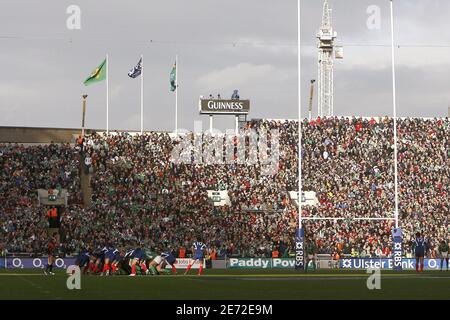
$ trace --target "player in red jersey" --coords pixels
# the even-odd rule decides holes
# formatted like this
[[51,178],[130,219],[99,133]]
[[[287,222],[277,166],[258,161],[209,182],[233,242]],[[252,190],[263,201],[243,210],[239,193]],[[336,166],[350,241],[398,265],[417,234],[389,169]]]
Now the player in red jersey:
[[54,233],[52,237],[49,240],[47,246],[48,262],[44,271],[45,276],[46,275],[51,274],[49,275],[54,275],[53,271],[53,264],[55,260],[55,255],[57,251],[57,241],[56,239],[57,233]]

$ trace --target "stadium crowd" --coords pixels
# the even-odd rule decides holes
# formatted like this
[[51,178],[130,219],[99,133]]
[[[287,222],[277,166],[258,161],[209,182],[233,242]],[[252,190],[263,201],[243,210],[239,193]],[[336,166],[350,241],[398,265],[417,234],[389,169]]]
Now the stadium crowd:
[[38,205],[36,189],[67,189],[70,195],[69,202],[74,206],[79,206],[81,197],[78,174],[78,156],[70,144],[51,144],[45,145],[0,144],[0,251],[33,253],[40,252],[47,242],[47,222],[45,211]]
[[[232,138],[227,140],[232,146],[235,161],[219,164],[207,161],[219,157],[210,133],[188,134],[176,138],[166,133],[149,133],[134,135],[127,133],[89,134],[78,147],[53,144],[27,147],[14,144],[0,145],[0,240],[0,244],[10,252],[33,252],[39,249],[45,235],[45,216],[36,205],[36,188],[62,187],[68,189],[73,198],[63,217],[61,237],[66,253],[74,253],[88,244],[96,246],[112,243],[118,246],[136,243],[153,250],[189,248],[191,243],[200,238],[219,256],[271,256],[275,250],[279,256],[288,256],[293,246],[293,238],[298,220],[296,203],[289,199],[288,192],[298,189],[298,121],[258,120],[248,122],[245,129],[259,132],[275,130],[279,133],[279,158],[274,174],[264,174],[263,162],[238,161],[238,148],[242,143],[247,147],[246,156],[251,152],[251,140]],[[393,120],[389,118],[368,119],[356,118],[319,118],[312,121],[304,120],[302,124],[302,190],[316,192],[318,205],[302,207],[303,217],[322,217],[329,220],[304,220],[306,235],[316,241],[319,253],[342,255],[382,257],[391,255],[391,230],[394,225],[394,163]],[[398,168],[400,225],[404,231],[404,243],[407,249],[415,231],[422,231],[434,244],[449,237],[450,185],[450,123],[448,119],[424,119],[406,118],[398,121]],[[92,205],[84,209],[79,203],[81,198],[78,168],[80,160],[92,168]],[[207,190],[228,190],[231,204],[216,208],[208,201]],[[186,141],[192,141],[192,148],[183,151],[189,160],[182,163],[174,161],[173,153]],[[269,156],[274,155],[273,140],[266,146],[260,146],[258,151],[266,151]],[[352,218],[388,218],[392,220],[356,220]],[[200,162],[197,154],[203,155]]]

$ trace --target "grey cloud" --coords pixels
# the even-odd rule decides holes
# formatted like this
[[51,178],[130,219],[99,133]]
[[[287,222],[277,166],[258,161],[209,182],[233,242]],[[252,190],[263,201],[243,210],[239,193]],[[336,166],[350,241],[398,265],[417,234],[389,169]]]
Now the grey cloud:
[[[108,1],[104,0],[48,1],[37,4],[29,0],[3,1],[0,5],[0,36],[17,36],[16,40],[0,38],[0,67],[2,71],[0,78],[0,125],[78,127],[80,123],[81,94],[89,93],[87,123],[88,127],[101,128],[105,127],[105,83],[84,87],[82,82],[101,61],[108,52],[110,56],[110,124],[113,129],[139,129],[139,80],[129,79],[126,74],[143,52],[145,67],[145,128],[157,130],[172,130],[174,126],[174,95],[169,90],[169,73],[177,53],[179,57],[180,102],[179,119],[181,127],[192,129],[194,120],[202,120],[207,128],[207,119],[199,116],[197,108],[199,95],[215,94],[230,95],[235,86],[229,76],[221,82],[217,80],[210,84],[205,80],[213,74],[227,75],[226,70],[232,70],[244,65],[258,69],[267,65],[264,76],[248,78],[247,82],[237,81],[241,95],[252,100],[252,117],[283,118],[297,118],[296,1],[245,0],[137,1]],[[389,47],[380,55],[378,49],[346,47],[346,59],[336,64],[336,112],[343,114],[369,115],[388,114],[392,107]],[[444,115],[448,106],[447,71],[449,66],[448,49],[424,48],[433,51],[433,59],[438,60],[442,57],[443,65],[427,63],[427,56],[413,49],[402,48],[397,50],[398,60],[398,91],[399,115],[420,115],[425,116]],[[388,0],[332,0],[334,26],[345,48],[346,43],[389,43],[389,29]],[[450,41],[450,34],[446,14],[450,8],[447,0],[398,0],[396,4],[396,38],[399,43],[433,43]],[[317,60],[314,48],[316,32],[320,24],[322,0],[302,0],[302,69],[303,111],[306,115],[309,80],[317,77]],[[69,4],[78,4],[82,11],[82,31],[68,31],[65,26],[67,15],[65,11]],[[366,7],[372,4],[379,5],[382,10],[382,28],[378,32],[366,29]],[[229,116],[215,121],[219,128],[231,127],[234,123]],[[372,59],[382,67],[375,69],[365,62]]]

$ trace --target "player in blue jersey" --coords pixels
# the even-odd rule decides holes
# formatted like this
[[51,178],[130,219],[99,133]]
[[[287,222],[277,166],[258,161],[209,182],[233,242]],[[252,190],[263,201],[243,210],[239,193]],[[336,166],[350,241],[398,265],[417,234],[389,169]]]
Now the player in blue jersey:
[[103,247],[102,251],[104,255],[103,263],[103,267],[102,271],[101,276],[110,274],[110,265],[114,259],[118,251],[117,249],[110,245]]
[[161,255],[164,259],[166,263],[167,264],[171,266],[172,273],[176,274],[177,272],[175,265],[177,261],[176,260],[175,256],[169,251],[165,251],[167,252],[162,252]]
[[142,269],[140,270],[144,271],[147,275],[149,272],[145,263],[146,257],[145,251],[140,248],[136,248],[138,249],[134,249],[130,256],[131,274],[128,276],[136,276],[136,265],[137,265]]
[[134,252],[134,249],[130,249],[126,251],[125,252],[122,259],[118,264],[121,270],[122,270],[127,274],[131,274],[131,263],[132,257],[131,257]]
[[149,267],[152,273],[156,275],[156,274],[165,273],[170,273],[165,267],[168,265],[172,266],[171,267],[171,271],[172,273],[176,274],[177,272],[175,265],[176,263],[176,259],[174,255],[169,251],[166,251],[157,256],[150,262]]
[[100,267],[103,261],[104,255],[104,253],[101,248],[97,248],[92,254],[91,257],[90,268],[89,268],[93,274],[98,273],[96,272],[100,271]]
[[111,266],[111,272],[114,274],[118,272],[120,264],[124,258],[124,254],[123,250],[117,250],[117,248],[114,252],[114,258],[112,259]]
[[88,248],[81,250],[75,261],[75,265],[76,265],[81,268],[83,268],[84,266],[83,273],[83,274],[87,273],[88,270],[90,265],[91,256],[90,252]]
[[[428,249],[428,245],[425,239],[421,234],[422,233],[418,232],[416,233],[416,237],[412,242],[412,246],[415,253],[416,263],[416,272],[423,272],[424,264],[424,258],[426,253]],[[419,267],[419,262],[420,264],[420,270]]]
[[198,242],[194,242],[192,250],[193,250],[194,254],[189,265],[188,265],[186,270],[185,275],[187,275],[192,266],[195,262],[199,261],[200,265],[198,275],[201,275],[203,268],[203,264],[204,252],[206,248],[206,246],[203,242],[197,241]]

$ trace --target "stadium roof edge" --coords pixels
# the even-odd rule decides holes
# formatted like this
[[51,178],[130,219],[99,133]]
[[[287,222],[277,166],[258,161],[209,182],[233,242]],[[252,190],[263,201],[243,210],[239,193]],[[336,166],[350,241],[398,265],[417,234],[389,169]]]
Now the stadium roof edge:
[[[0,126],[0,143],[69,143],[73,143],[75,139],[81,132],[81,128],[66,128],[44,127],[9,126]],[[379,119],[392,118],[389,116],[375,117],[345,116],[335,116],[335,118],[360,119],[368,120],[374,118],[377,122]],[[447,117],[398,117],[398,119],[420,119],[427,120],[450,119]],[[249,119],[248,121],[254,120],[277,121],[298,121],[298,119],[281,119],[259,118]],[[132,134],[137,134],[141,132],[138,130],[125,130],[118,129],[109,131],[112,133],[117,132],[126,132]],[[102,133],[106,131],[105,129],[86,129],[87,133],[93,132]],[[157,131],[147,130],[143,132],[173,133],[170,131]]]
[[[81,134],[81,128],[63,128],[41,127],[11,126],[0,126],[0,143],[52,143],[50,142],[59,143],[73,143],[76,137]],[[111,130],[110,133],[119,132],[138,133],[141,131],[135,130]],[[102,133],[107,130],[101,129],[86,129],[86,133],[95,132]]]

